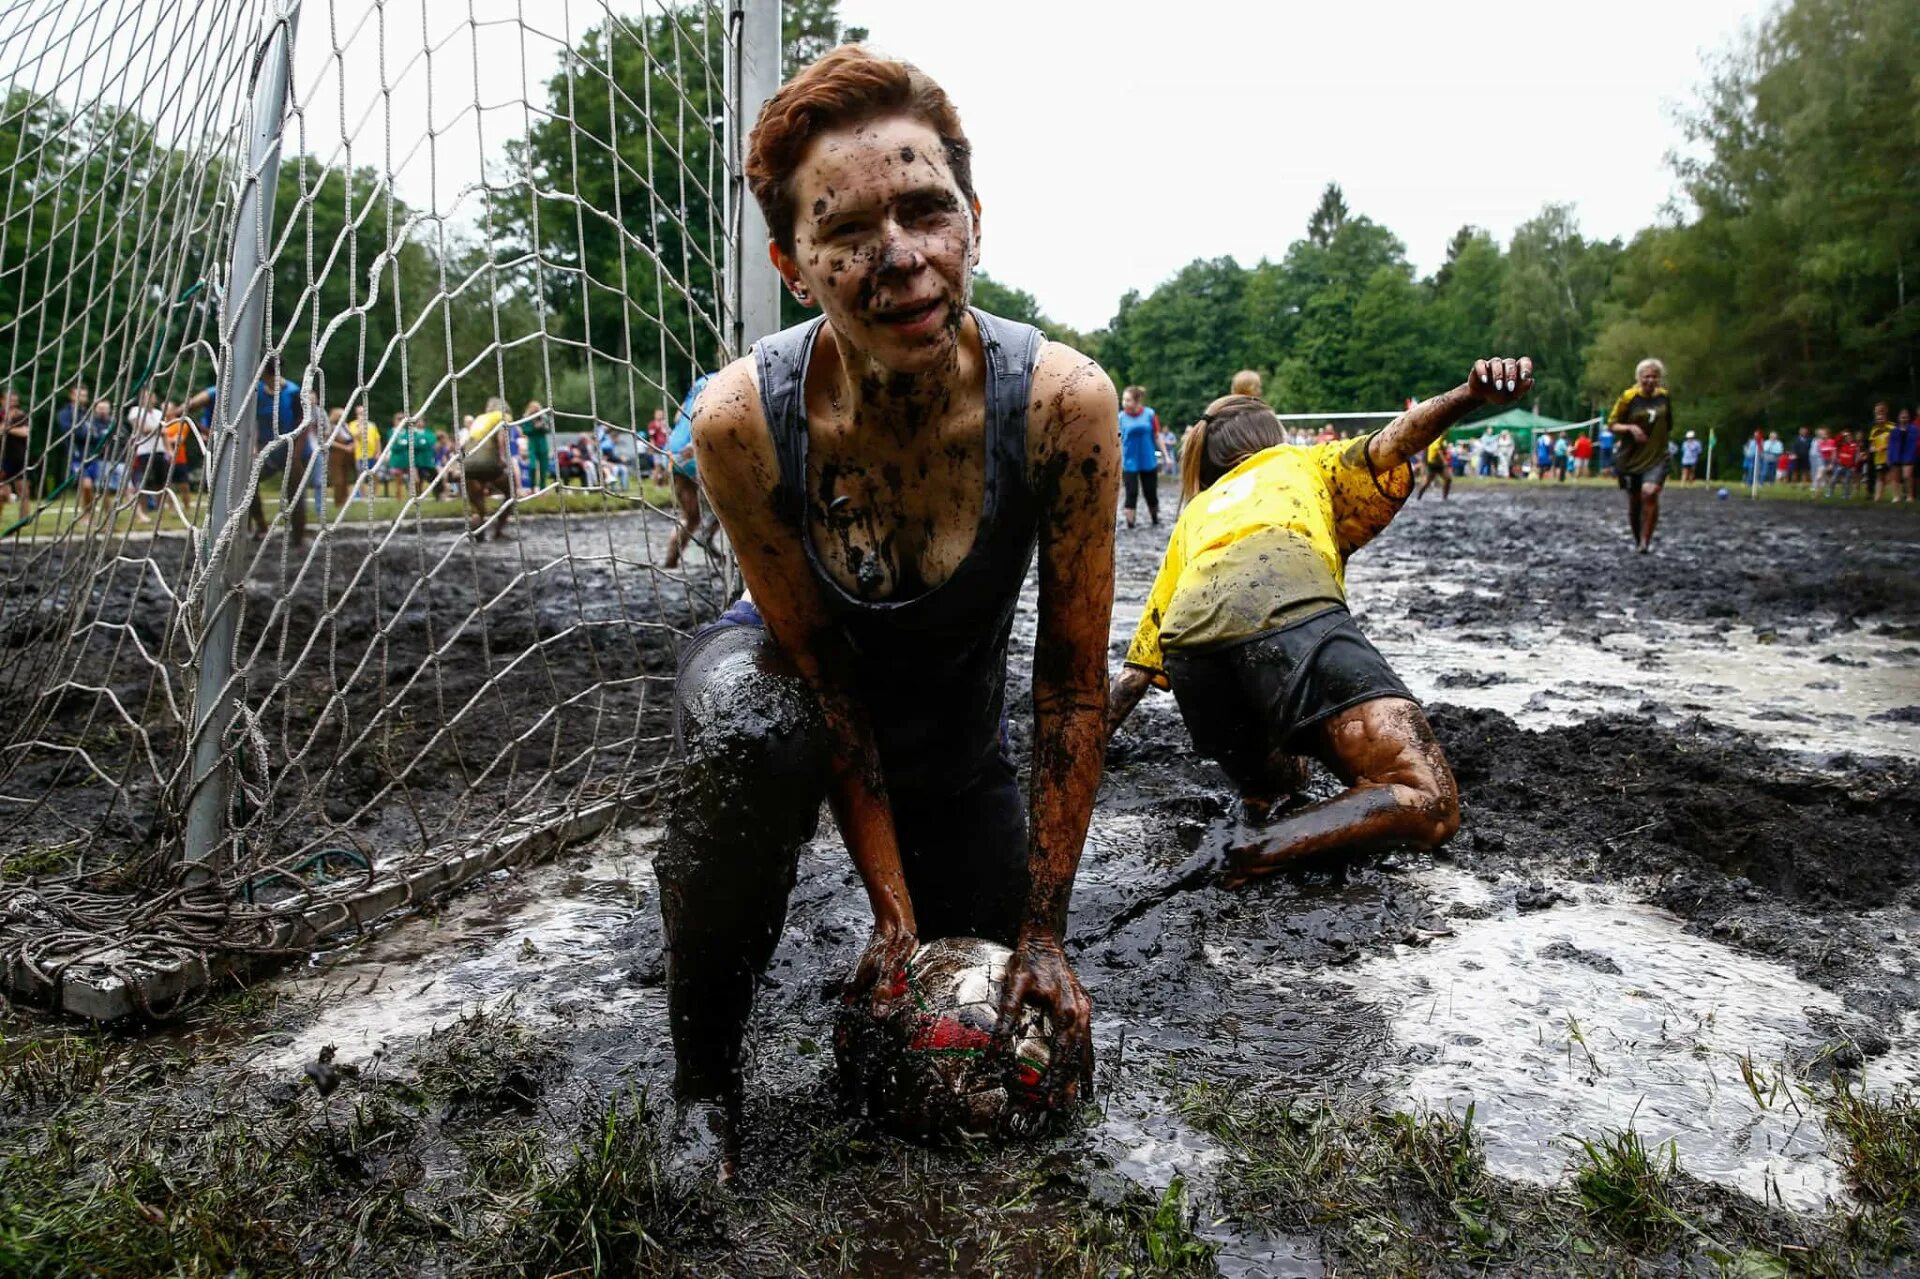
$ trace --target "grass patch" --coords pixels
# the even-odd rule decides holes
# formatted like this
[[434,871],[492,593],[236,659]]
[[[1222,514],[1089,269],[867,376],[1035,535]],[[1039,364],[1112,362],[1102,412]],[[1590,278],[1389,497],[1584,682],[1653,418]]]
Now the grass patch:
[[1631,1129],[1577,1142],[1568,1185],[1540,1186],[1488,1174],[1473,1127],[1471,1107],[1464,1117],[1380,1111],[1363,1097],[1282,1097],[1249,1088],[1202,1083],[1186,1088],[1182,1108],[1188,1119],[1223,1141],[1231,1156],[1220,1186],[1225,1211],[1241,1223],[1319,1237],[1339,1272],[1360,1275],[1632,1273],[1706,1273],[1754,1279],[1792,1274],[1855,1275],[1910,1255],[1911,1239],[1850,1214],[1813,1218],[1766,1207],[1734,1192],[1687,1176],[1671,1146],[1650,1146]]
[[513,1112],[530,1115],[552,1079],[560,1073],[565,1061],[556,1046],[515,1018],[510,1003],[495,1009],[480,1009],[432,1033],[413,1062],[421,1089],[429,1096],[444,1102],[448,1121]]
[[1863,1199],[1898,1214],[1920,1205],[1920,1099],[1909,1086],[1902,1086],[1886,1099],[1875,1099],[1840,1078],[1835,1080],[1826,1107],[1828,1124],[1843,1142],[1839,1155],[1852,1189]]
[[43,875],[66,872],[74,866],[76,849],[72,844],[23,849],[0,856],[0,880],[23,880]]
[[1686,1225],[1672,1204],[1672,1184],[1679,1167],[1676,1143],[1671,1142],[1649,1150],[1638,1132],[1630,1128],[1591,1139],[1580,1138],[1573,1183],[1583,1202],[1590,1220],[1639,1250],[1665,1242]]
[[109,1053],[97,1037],[70,1034],[9,1040],[0,1034],[0,1114],[11,1114],[63,1104],[96,1091],[107,1074]]
[[[623,492],[560,486],[516,501],[516,515],[624,513],[646,508],[671,515],[677,510],[670,486],[650,484],[636,484]],[[347,502],[344,513],[333,505],[329,492],[325,517],[313,516],[310,495],[306,497],[309,534],[321,525],[387,525],[399,521],[465,519],[470,511],[464,498],[424,498],[414,503],[397,496],[375,496],[364,488]],[[133,505],[102,496],[86,527],[115,535],[138,534],[155,531],[174,532],[204,525],[208,517],[208,496],[201,492],[187,502],[164,500],[142,525]],[[34,520],[21,528],[17,536],[28,538],[74,535],[69,526],[81,518],[78,497],[70,494],[50,503],[36,503]],[[262,486],[264,512],[279,528],[287,528],[280,482],[270,477]],[[18,510],[10,506],[5,519],[0,519],[0,533],[18,521]],[[498,509],[498,497],[489,497],[489,510]]]

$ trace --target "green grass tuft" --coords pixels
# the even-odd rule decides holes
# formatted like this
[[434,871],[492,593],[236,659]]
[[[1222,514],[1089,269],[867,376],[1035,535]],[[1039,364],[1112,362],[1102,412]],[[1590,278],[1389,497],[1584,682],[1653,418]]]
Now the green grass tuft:
[[1844,1080],[1836,1079],[1827,1104],[1827,1121],[1844,1143],[1839,1154],[1852,1189],[1863,1199],[1899,1214],[1920,1204],[1920,1096],[1905,1085],[1883,1100],[1874,1098]]

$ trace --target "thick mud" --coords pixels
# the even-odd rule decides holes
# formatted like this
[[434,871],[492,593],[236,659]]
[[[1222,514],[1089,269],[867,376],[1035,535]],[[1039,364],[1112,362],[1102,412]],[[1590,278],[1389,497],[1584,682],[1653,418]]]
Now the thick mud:
[[[1099,1088],[1081,1121],[1044,1141],[954,1153],[919,1149],[837,1116],[828,1084],[834,998],[868,931],[862,893],[830,824],[802,858],[787,925],[756,1005],[746,1151],[738,1187],[717,1219],[674,1242],[676,1262],[696,1274],[1110,1273],[1058,1267],[1021,1232],[1096,1205],[1182,1203],[1200,1249],[1192,1273],[1316,1275],[1376,1268],[1337,1214],[1291,1233],[1241,1209],[1245,1153],[1187,1116],[1194,1087],[1214,1085],[1478,1116],[1489,1170],[1520,1182],[1563,1183],[1579,1139],[1634,1125],[1675,1144],[1680,1165],[1801,1230],[1853,1194],[1836,1135],[1823,1126],[1811,1089],[1836,1071],[1878,1087],[1913,1076],[1920,1051],[1920,723],[1920,677],[1908,651],[1920,629],[1920,521],[1901,511],[1729,502],[1671,494],[1654,555],[1631,556],[1615,493],[1468,485],[1411,507],[1350,569],[1354,609],[1429,707],[1462,786],[1464,825],[1436,857],[1392,854],[1302,870],[1230,893],[1212,875],[1237,808],[1214,767],[1193,757],[1170,697],[1150,696],[1115,744],[1073,899],[1070,951],[1095,1004]],[[670,1078],[651,830],[637,825],[547,867],[504,875],[435,912],[268,982],[236,1031],[183,1031],[197,1078],[300,1091],[320,1053],[401,1080],[418,1078],[440,1032],[480,1007],[509,1015],[549,1050],[537,1111],[558,1142],[580,1112],[631,1086],[661,1097]],[[1114,661],[1139,611],[1165,531],[1122,532]],[[1742,664],[1736,640],[1765,634],[1772,688],[1697,677],[1694,669]],[[1755,703],[1812,696],[1833,719],[1756,734]],[[445,1132],[428,1138],[416,1191],[473,1175]],[[1016,628],[1015,739],[1024,755],[1032,595]],[[1707,1264],[1681,1246],[1641,1257],[1643,1272],[1692,1273]],[[1606,678],[1537,660],[1543,651],[1606,664]],[[348,1268],[383,1274],[397,1264],[374,1249]],[[1835,670],[1872,676],[1840,688]]]

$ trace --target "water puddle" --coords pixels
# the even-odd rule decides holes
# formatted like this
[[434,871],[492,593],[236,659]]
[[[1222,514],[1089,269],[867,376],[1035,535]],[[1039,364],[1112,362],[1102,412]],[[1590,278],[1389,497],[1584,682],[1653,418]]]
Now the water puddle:
[[1905,645],[1865,631],[1825,634],[1810,621],[1807,634],[1789,639],[1745,626],[1684,623],[1609,614],[1583,620],[1580,629],[1546,624],[1500,627],[1496,637],[1447,627],[1430,628],[1408,614],[1408,603],[1418,595],[1450,596],[1480,589],[1371,574],[1357,568],[1350,580],[1354,608],[1378,648],[1419,698],[1499,710],[1529,728],[1569,724],[1603,713],[1649,710],[1665,723],[1696,714],[1755,734],[1781,748],[1829,753],[1847,751],[1920,757],[1920,725],[1900,713],[1920,703],[1920,669]]
[[612,832],[591,844],[584,866],[575,858],[522,872],[499,872],[487,886],[453,898],[438,916],[409,920],[359,945],[319,956],[309,968],[281,980],[288,1001],[315,1007],[314,1018],[289,1035],[274,1036],[245,1064],[263,1072],[297,1069],[331,1043],[343,1062],[363,1063],[378,1053],[414,1041],[476,1009],[512,999],[520,1019],[537,1024],[543,1020],[616,1017],[653,993],[634,983],[631,968],[646,957],[631,955],[617,941],[639,913],[656,909],[650,846],[659,833],[647,827]]
[[[1566,886],[1578,900],[1532,915],[1487,906],[1488,886],[1456,869],[1437,868],[1424,876],[1436,899],[1494,911],[1490,918],[1459,921],[1457,936],[1355,965],[1338,976],[1389,1016],[1400,1052],[1373,1067],[1377,1081],[1397,1087],[1411,1103],[1460,1117],[1471,1103],[1490,1171],[1548,1183],[1564,1176],[1575,1140],[1631,1125],[1649,1144],[1673,1140],[1687,1170],[1794,1208],[1811,1209],[1846,1196],[1817,1105],[1805,1096],[1787,1063],[1802,1058],[1825,1038],[1808,1017],[1841,1013],[1840,999],[1773,964],[1687,934],[1677,917],[1603,889]],[[1908,1036],[1867,1067],[1868,1083],[1877,1091],[1920,1070],[1920,1043]]]

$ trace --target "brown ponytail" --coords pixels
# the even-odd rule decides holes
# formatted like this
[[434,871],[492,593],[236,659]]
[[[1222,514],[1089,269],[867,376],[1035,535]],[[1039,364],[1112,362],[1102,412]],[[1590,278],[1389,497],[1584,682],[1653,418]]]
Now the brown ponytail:
[[1205,455],[1207,431],[1210,419],[1204,415],[1189,428],[1182,437],[1179,462],[1181,483],[1181,502],[1183,507],[1195,497],[1201,489],[1200,476],[1201,464]]
[[1199,420],[1184,435],[1181,453],[1182,505],[1186,504],[1249,456],[1286,442],[1284,430],[1269,406],[1260,398],[1244,395],[1229,395],[1213,401]]

